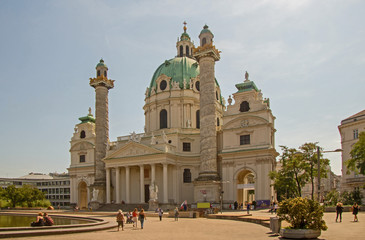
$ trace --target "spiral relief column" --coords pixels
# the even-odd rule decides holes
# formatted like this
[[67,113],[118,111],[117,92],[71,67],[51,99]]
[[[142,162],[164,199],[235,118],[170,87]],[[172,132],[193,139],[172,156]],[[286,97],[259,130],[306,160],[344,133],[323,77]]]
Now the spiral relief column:
[[105,164],[102,160],[106,155],[106,153],[109,141],[109,130],[108,107],[108,91],[114,87],[114,80],[107,79],[107,73],[108,69],[104,62],[102,58],[96,67],[96,78],[90,78],[90,86],[95,87],[95,116],[96,114],[95,123],[96,140],[95,151],[95,181],[91,188],[98,190],[97,202],[101,203],[105,203],[106,199],[106,194],[110,194],[109,192],[105,192],[106,188],[106,177]]
[[213,44],[213,35],[206,24],[199,35],[200,41],[200,46],[194,49],[193,55],[199,63],[200,71],[200,142],[200,169],[198,178],[194,181],[194,197],[196,202],[202,201],[219,202],[219,182],[220,178],[217,169],[217,141],[216,118],[216,101],[215,68],[215,61],[219,61],[220,57],[219,51],[215,47]]

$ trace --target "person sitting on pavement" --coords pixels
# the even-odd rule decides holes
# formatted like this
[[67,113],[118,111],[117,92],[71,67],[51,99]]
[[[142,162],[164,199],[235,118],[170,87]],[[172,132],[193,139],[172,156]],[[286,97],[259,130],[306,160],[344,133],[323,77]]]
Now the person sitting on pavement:
[[54,223],[53,219],[49,216],[48,215],[47,213],[44,213],[44,217],[43,217],[45,225],[46,226],[50,226],[54,225]]
[[32,227],[39,226],[44,226],[44,224],[43,213],[41,212],[39,212],[35,222],[32,222],[31,225]]

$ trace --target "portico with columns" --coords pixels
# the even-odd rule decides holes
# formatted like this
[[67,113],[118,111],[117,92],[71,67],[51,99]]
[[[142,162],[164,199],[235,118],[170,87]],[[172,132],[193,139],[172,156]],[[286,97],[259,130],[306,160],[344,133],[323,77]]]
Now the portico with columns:
[[147,146],[142,143],[131,140],[123,142],[123,140],[118,143],[123,146],[115,150],[110,152],[103,161],[105,162],[106,174],[106,203],[119,203],[123,202],[127,204],[148,203],[150,196],[149,188],[152,183],[158,187],[157,197],[159,204],[176,204],[188,199],[193,202],[193,195],[189,196],[183,192],[184,187],[189,189],[188,184],[192,188],[192,183],[184,182],[184,178],[183,174],[185,169],[189,169],[190,173],[198,174],[199,161],[197,157],[194,164],[187,165],[185,157],[179,157],[165,150],[169,150],[169,144],[162,144],[155,147]]

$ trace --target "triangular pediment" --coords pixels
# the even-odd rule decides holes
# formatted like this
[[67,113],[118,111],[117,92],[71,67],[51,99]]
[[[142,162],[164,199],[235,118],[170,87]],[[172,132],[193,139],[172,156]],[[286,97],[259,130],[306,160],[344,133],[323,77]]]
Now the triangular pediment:
[[143,144],[132,141],[131,141],[126,144],[115,151],[106,157],[106,159],[111,159],[122,158],[140,156],[146,155],[163,153],[163,152],[159,150]]

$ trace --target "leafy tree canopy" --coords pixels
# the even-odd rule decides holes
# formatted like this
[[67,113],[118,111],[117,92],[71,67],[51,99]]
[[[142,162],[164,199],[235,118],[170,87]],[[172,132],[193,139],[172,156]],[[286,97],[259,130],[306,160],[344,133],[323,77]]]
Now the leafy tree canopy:
[[358,174],[359,173],[365,175],[365,132],[360,132],[359,136],[359,140],[354,144],[350,153],[351,157],[351,159],[347,160],[346,163],[348,171],[347,172],[347,173],[351,172],[349,170],[353,171]]

